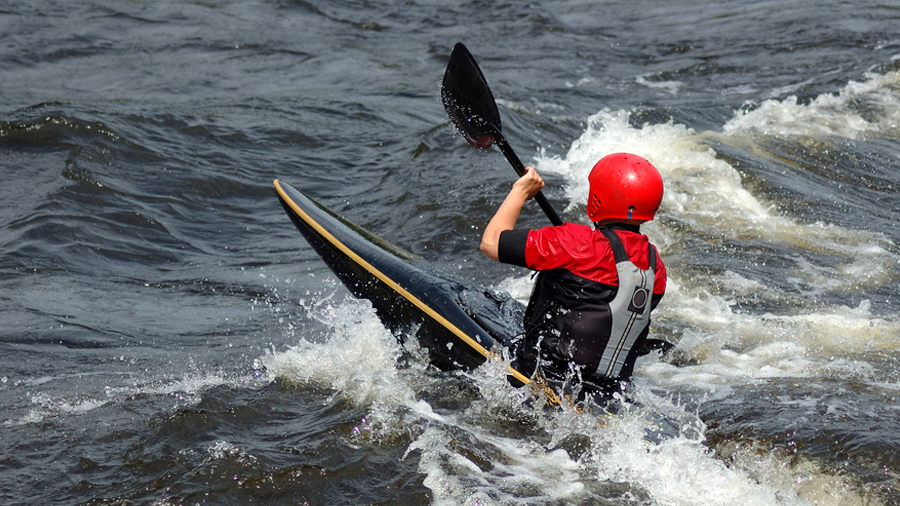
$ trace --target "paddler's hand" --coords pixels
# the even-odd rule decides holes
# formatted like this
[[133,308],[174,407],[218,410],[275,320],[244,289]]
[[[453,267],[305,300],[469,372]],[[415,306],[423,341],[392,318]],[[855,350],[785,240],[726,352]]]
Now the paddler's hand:
[[529,166],[525,168],[527,172],[523,175],[514,183],[512,192],[518,191],[525,195],[525,200],[531,200],[545,185],[541,177],[533,167]]

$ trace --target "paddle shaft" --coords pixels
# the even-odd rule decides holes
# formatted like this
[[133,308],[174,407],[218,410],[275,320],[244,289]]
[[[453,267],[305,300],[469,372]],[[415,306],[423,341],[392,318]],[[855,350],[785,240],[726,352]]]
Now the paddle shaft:
[[[495,143],[520,177],[525,174],[526,170],[524,165],[517,156],[500,131],[495,126]],[[555,210],[540,190],[534,197],[535,200],[548,217],[554,226],[562,225],[563,223]]]

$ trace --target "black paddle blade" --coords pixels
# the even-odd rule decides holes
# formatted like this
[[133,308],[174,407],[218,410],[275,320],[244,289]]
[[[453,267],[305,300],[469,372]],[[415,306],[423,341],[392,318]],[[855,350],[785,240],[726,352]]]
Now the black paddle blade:
[[449,62],[443,78],[441,89],[441,98],[445,110],[455,125],[470,144],[480,148],[486,148],[492,146],[501,130],[500,115],[494,98],[482,73],[472,55],[462,43],[457,43],[452,50]]

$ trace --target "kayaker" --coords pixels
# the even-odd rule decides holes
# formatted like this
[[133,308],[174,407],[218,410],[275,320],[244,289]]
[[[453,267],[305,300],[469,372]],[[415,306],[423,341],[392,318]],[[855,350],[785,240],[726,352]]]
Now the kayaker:
[[658,170],[646,159],[631,153],[617,153],[602,157],[590,171],[587,214],[594,226],[570,223],[531,230],[514,228],[524,204],[543,188],[544,182],[532,166],[518,179],[484,231],[480,250],[491,259],[539,271],[525,315],[525,335],[514,345],[515,366],[521,372],[565,385],[566,392],[582,399],[588,394],[595,396],[619,390],[632,374],[635,362],[647,338],[651,314],[664,294],[667,280],[665,267],[655,248],[640,230],[640,225],[654,218],[663,197],[663,182]]

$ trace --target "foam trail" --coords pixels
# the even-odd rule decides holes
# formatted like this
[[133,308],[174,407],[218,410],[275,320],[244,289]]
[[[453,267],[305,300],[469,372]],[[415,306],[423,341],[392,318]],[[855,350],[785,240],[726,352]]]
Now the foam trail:
[[[420,452],[419,471],[427,476],[423,483],[432,490],[436,505],[463,504],[603,504],[728,505],[739,503],[753,505],[810,505],[790,487],[795,472],[776,461],[759,464],[759,475],[727,465],[703,446],[703,425],[695,415],[646,391],[637,392],[645,407],[628,406],[620,416],[599,416],[566,410],[561,412],[531,411],[522,404],[515,410],[508,410],[508,401],[498,401],[499,391],[492,384],[493,373],[485,368],[474,373],[485,394],[484,401],[474,403],[466,412],[445,417],[441,423],[430,423],[409,447],[408,454]],[[681,433],[667,434],[658,444],[647,440],[647,430],[661,418],[672,419],[681,425]],[[505,436],[502,427],[511,424],[549,436],[549,442],[542,442],[542,437]],[[839,502],[827,500],[818,504],[835,504]]]
[[[681,345],[694,358],[703,361],[722,356],[722,345],[747,349],[790,342],[799,361],[805,358],[820,365],[813,367],[786,367],[783,374],[831,374],[823,363],[832,354],[843,355],[877,349],[895,349],[900,323],[873,316],[869,302],[864,300],[855,308],[821,305],[819,294],[871,289],[893,281],[898,263],[895,244],[881,234],[823,223],[801,223],[779,213],[775,204],[753,195],[743,187],[740,173],[710,149],[710,143],[728,138],[733,145],[747,144],[750,136],[775,131],[779,135],[896,135],[899,72],[882,76],[874,76],[866,83],[850,83],[837,98],[828,94],[807,105],[797,105],[795,100],[768,101],[755,111],[738,115],[724,127],[724,133],[698,132],[672,122],[635,127],[630,124],[628,111],[602,111],[589,118],[587,129],[563,157],[540,155],[537,161],[538,170],[563,175],[568,181],[569,210],[583,210],[587,191],[586,175],[596,160],[611,152],[628,151],[645,156],[659,168],[667,187],[659,219],[644,227],[663,254],[685,255],[678,249],[685,234],[727,246],[734,240],[768,244],[782,262],[793,263],[795,292],[788,292],[730,271],[682,280],[676,266],[670,269],[670,284],[665,302],[657,313],[657,321],[688,329]],[[749,294],[784,310],[784,314],[745,314],[733,312],[734,297],[728,294]],[[884,115],[864,122],[851,106],[862,99],[877,105]],[[503,285],[519,298],[527,298],[528,284],[521,280],[509,280]]]
[[[723,132],[728,137],[754,136],[787,138],[810,137],[842,137],[850,139],[862,139],[870,136],[893,138],[900,137],[900,71],[894,71],[883,75],[869,74],[866,81],[848,83],[838,95],[830,94],[821,95],[807,105],[799,104],[796,95],[783,100],[766,100],[756,108],[736,111],[734,118],[724,125]],[[857,109],[865,108],[865,116]]]
[[[309,386],[334,390],[334,394],[368,410],[367,414],[348,436],[355,445],[376,446],[401,434],[410,439],[405,458],[416,458],[426,486],[433,491],[434,504],[590,504],[598,502],[626,505],[643,498],[654,504],[748,504],[785,505],[808,504],[795,493],[792,483],[799,483],[795,470],[772,460],[743,467],[726,465],[703,445],[704,426],[697,415],[639,385],[635,395],[643,407],[628,406],[621,415],[613,417],[570,411],[547,411],[530,401],[529,389],[511,389],[506,380],[507,364],[495,360],[469,373],[428,375],[422,369],[399,367],[397,359],[404,352],[417,352],[399,346],[394,335],[384,328],[367,302],[353,299],[327,300],[307,308],[311,318],[325,325],[325,335],[304,335],[297,344],[284,351],[273,351],[259,358],[269,376]],[[452,396],[454,388],[438,388],[457,381],[470,382],[482,395],[456,409],[436,411],[417,391],[443,391]],[[647,429],[658,425],[662,418],[678,425],[657,444],[647,441]],[[647,370],[668,366],[648,358],[640,366]],[[303,326],[290,326],[288,331],[302,333]],[[425,364],[424,356],[410,362]],[[817,476],[807,468],[803,476]],[[817,504],[838,504],[830,499]]]
[[[716,154],[708,145],[710,138],[719,134],[699,133],[672,122],[635,128],[630,125],[628,111],[602,111],[589,118],[587,130],[572,146],[564,158],[540,155],[536,163],[539,170],[564,176],[568,181],[566,193],[570,200],[568,211],[584,209],[588,190],[587,175],[596,160],[610,153],[624,151],[636,153],[650,160],[661,172],[666,188],[660,214],[661,220],[672,220],[695,232],[722,240],[764,240],[781,247],[837,256],[844,259],[842,264],[822,271],[803,264],[809,285],[846,288],[848,283],[883,284],[891,279],[898,257],[888,250],[894,245],[880,234],[854,230],[823,223],[804,224],[779,214],[774,203],[762,200],[745,189],[739,172]],[[652,221],[645,227],[662,250],[676,246],[681,237]]]

